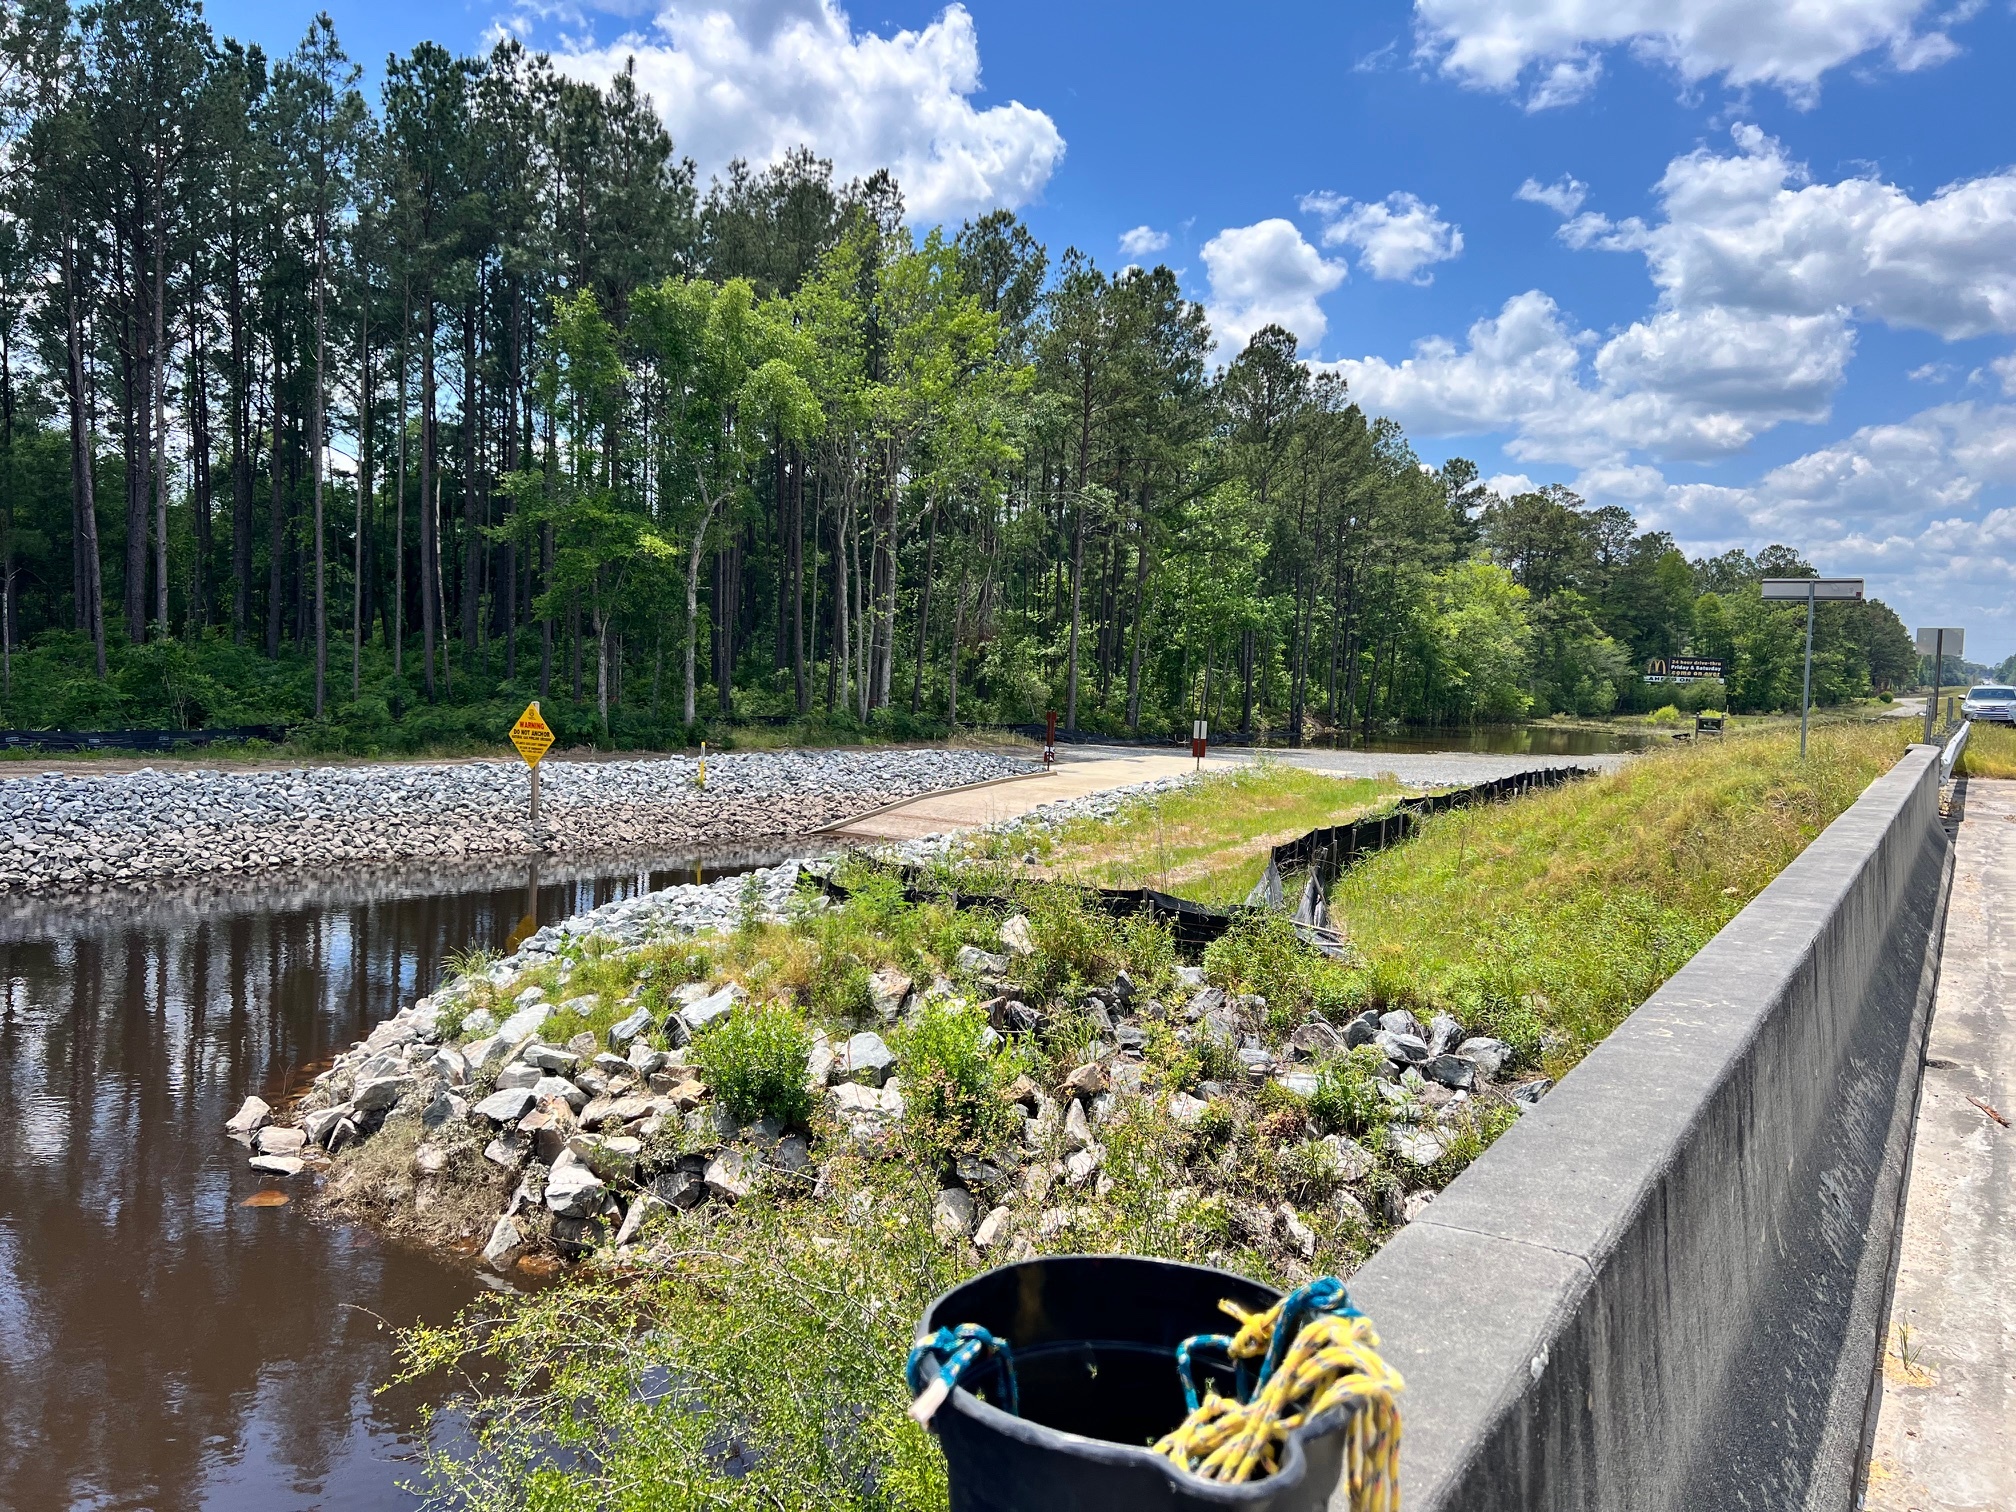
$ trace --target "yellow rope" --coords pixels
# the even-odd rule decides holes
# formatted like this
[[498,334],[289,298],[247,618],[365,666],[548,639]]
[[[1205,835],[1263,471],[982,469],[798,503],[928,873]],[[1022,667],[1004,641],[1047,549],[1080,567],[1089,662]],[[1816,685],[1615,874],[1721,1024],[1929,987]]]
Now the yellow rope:
[[[1404,1385],[1377,1353],[1379,1339],[1364,1316],[1322,1315],[1305,1323],[1275,1369],[1246,1405],[1212,1393],[1182,1425],[1155,1445],[1153,1450],[1207,1480],[1234,1484],[1277,1472],[1288,1435],[1305,1422],[1356,1397],[1366,1403],[1347,1423],[1343,1473],[1349,1512],[1398,1512],[1400,1419],[1394,1398]],[[1242,1324],[1228,1351],[1234,1361],[1262,1361],[1267,1354],[1284,1304],[1250,1315],[1227,1300],[1220,1307]]]

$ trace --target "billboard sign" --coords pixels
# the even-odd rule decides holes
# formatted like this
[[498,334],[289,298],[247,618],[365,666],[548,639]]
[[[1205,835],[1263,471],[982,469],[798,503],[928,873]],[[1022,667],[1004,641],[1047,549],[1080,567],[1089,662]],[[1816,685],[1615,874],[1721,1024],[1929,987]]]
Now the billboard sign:
[[1687,656],[1674,656],[1665,658],[1654,658],[1648,662],[1646,677],[1647,682],[1682,682],[1723,679],[1726,666],[1721,660]]

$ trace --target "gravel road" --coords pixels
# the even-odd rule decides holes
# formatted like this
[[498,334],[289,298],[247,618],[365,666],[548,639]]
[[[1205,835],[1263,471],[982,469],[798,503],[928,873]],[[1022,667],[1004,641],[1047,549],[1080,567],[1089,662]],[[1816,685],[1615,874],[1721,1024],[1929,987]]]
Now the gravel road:
[[535,833],[527,818],[527,772],[518,762],[474,762],[443,766],[378,766],[243,772],[154,770],[104,776],[49,773],[0,783],[0,893],[139,885],[201,876],[257,873],[277,868],[755,840],[796,836],[881,804],[948,786],[1029,771],[1027,761],[983,751],[906,750],[728,753],[710,758],[703,792],[694,758],[583,762],[549,761],[542,769],[542,827]]

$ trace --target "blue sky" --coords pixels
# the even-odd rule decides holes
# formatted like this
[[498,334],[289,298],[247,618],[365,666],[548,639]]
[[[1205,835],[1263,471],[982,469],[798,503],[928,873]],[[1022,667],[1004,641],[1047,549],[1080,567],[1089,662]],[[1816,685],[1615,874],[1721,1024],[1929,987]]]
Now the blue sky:
[[[1011,204],[1054,249],[1075,243],[1107,264],[1167,260],[1229,341],[1272,318],[1298,331],[1308,361],[1339,366],[1366,407],[1402,419],[1426,461],[1469,455],[1504,489],[1557,480],[1669,530],[1693,553],[1786,540],[1828,572],[1859,573],[1912,624],[1964,624],[1970,657],[1997,660],[2016,649],[2016,140],[2006,76],[2016,56],[2016,11],[2007,0],[1601,0],[1362,0],[1356,4],[882,3],[846,10],[828,0],[355,1],[329,5],[351,53],[371,65],[425,37],[468,50],[507,28],[584,74],[606,73],[632,54],[680,143],[707,171],[737,152],[760,159],[806,139],[847,173],[894,165],[920,222]],[[212,0],[218,30],[286,49],[320,6],[285,0]]]

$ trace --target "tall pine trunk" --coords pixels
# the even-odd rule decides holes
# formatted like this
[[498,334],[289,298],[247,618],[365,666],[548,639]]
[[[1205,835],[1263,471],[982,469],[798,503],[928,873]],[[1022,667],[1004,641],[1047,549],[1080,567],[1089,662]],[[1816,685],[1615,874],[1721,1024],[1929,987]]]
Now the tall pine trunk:
[[477,433],[480,410],[480,388],[477,374],[474,296],[463,309],[462,340],[464,382],[461,429],[464,474],[462,567],[460,593],[462,654],[466,671],[475,652],[479,637],[481,532],[479,528],[477,465]]
[[321,719],[326,705],[327,624],[325,540],[325,435],[325,293],[321,262],[321,250],[319,233],[315,279],[315,352],[311,426],[314,548],[314,637],[315,653],[314,718]]
[[266,655],[276,659],[279,653],[283,607],[283,582],[286,524],[282,470],[282,438],[284,423],[278,377],[278,354],[276,350],[270,383],[272,435],[269,458],[269,552],[266,632]]
[[73,235],[66,221],[62,239],[66,313],[66,387],[70,415],[73,519],[73,604],[76,628],[92,637],[97,675],[102,679],[107,673],[101,563],[94,491],[92,427],[86,383]]
[[920,712],[923,672],[926,660],[932,589],[935,575],[935,553],[938,506],[935,497],[930,507],[927,529],[927,556],[925,573],[920,592],[917,643],[909,712],[914,716]]
[[1085,506],[1082,493],[1074,513],[1069,585],[1069,609],[1066,729],[1075,732],[1078,727],[1079,661],[1078,651],[1081,619],[1082,586],[1085,533]]
[[367,617],[366,531],[367,504],[373,498],[372,439],[373,378],[371,366],[369,286],[365,287],[360,301],[359,400],[359,464],[354,508],[351,696],[354,702],[361,690],[361,646]]
[[406,588],[405,576],[406,546],[405,527],[409,427],[408,396],[409,357],[408,343],[411,321],[410,289],[402,285],[402,322],[398,346],[397,421],[399,435],[394,543],[394,584],[392,606],[392,650],[394,678],[403,676],[403,649]]
[[435,499],[436,440],[434,429],[435,399],[435,314],[432,290],[425,295],[421,388],[420,539],[420,592],[423,646],[424,688],[430,703],[435,697],[434,641],[436,628],[437,530]]

